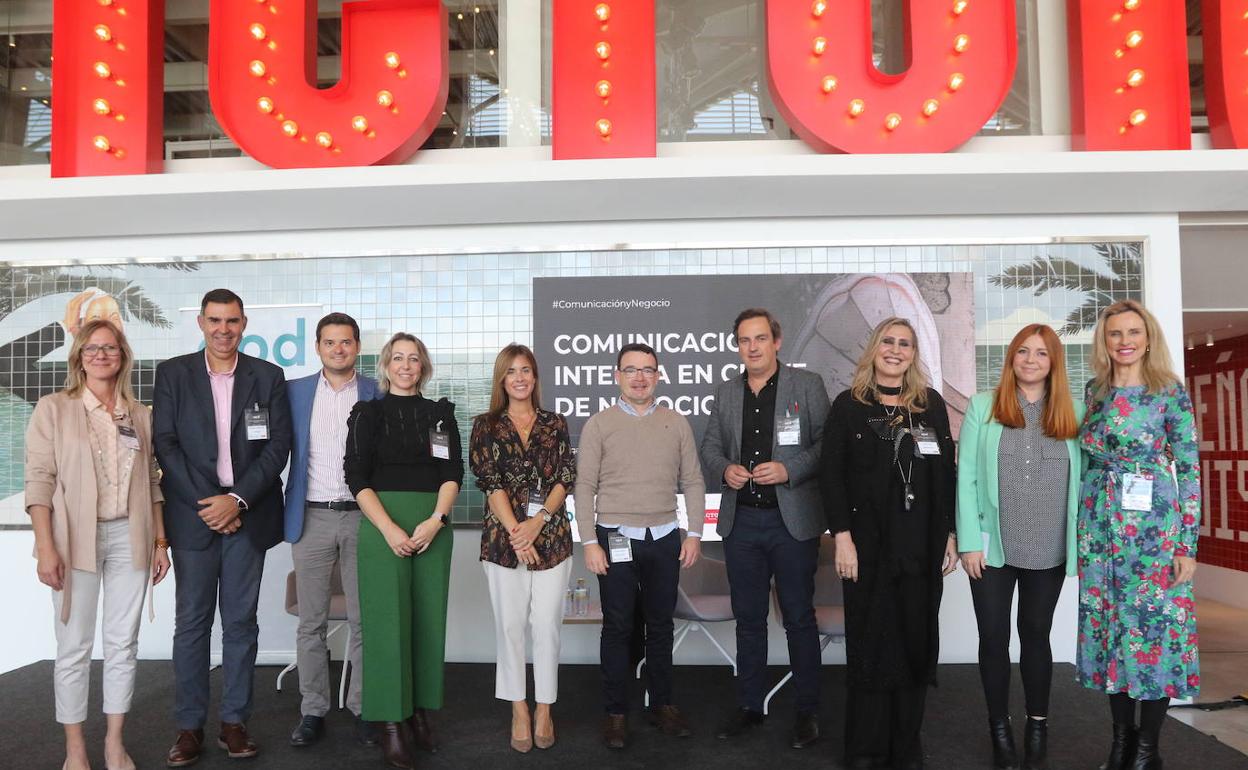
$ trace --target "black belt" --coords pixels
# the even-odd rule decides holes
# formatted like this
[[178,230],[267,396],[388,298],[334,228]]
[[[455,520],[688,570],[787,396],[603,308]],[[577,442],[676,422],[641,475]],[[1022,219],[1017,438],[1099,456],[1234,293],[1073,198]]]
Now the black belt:
[[356,511],[360,510],[357,502],[353,500],[347,500],[343,501],[306,501],[306,506],[310,508],[326,509],[338,511]]

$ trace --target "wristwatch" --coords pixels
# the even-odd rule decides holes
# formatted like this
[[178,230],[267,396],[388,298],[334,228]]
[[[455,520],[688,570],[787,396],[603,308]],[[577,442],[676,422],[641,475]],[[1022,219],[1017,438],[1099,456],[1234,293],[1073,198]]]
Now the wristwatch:
[[553,517],[551,513],[545,507],[539,508],[539,513],[544,523],[548,523],[552,521]]
[[449,524],[449,518],[446,513],[438,514],[438,519],[444,526]]

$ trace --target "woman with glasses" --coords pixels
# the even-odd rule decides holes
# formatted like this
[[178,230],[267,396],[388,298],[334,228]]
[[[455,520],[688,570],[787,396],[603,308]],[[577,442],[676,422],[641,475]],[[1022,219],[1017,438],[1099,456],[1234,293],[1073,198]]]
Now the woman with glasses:
[[440,709],[443,701],[445,633],[453,536],[445,530],[464,472],[459,433],[451,401],[426,399],[421,393],[434,371],[426,345],[414,336],[400,331],[383,346],[378,362],[378,388],[386,394],[382,399],[357,402],[350,415],[344,464],[346,480],[364,515],[358,537],[358,585],[363,637],[362,720],[382,723],[381,738],[384,762],[393,767],[411,768],[410,744],[430,752],[438,748],[425,711]]
[[972,397],[959,441],[958,532],[962,563],[968,573],[979,633],[979,668],[985,696],[995,768],[1017,768],[1019,763],[1009,716],[1011,614],[1017,585],[1020,664],[1027,713],[1023,765],[1028,770],[1045,768],[1052,657],[1049,639],[1055,610],[1065,579],[1076,574],[1076,523],[1083,458],[1076,437],[1084,409],[1071,398],[1062,343],[1049,325],[1031,324],[1018,331],[1008,347],[998,387]]
[[[571,569],[572,538],[564,501],[575,480],[575,464],[565,419],[559,414],[542,409],[536,357],[526,345],[512,344],[504,348],[496,358],[489,411],[475,418],[470,441],[470,463],[479,487],[486,496],[480,557],[487,579],[495,619],[497,659],[495,698],[512,702],[511,748],[521,752],[552,747],[555,739],[551,708],[557,697],[562,605]],[[535,707],[531,720],[527,704],[525,630],[531,629]]]
[[1194,697],[1199,691],[1197,628],[1191,579],[1195,572],[1201,502],[1200,464],[1192,403],[1170,361],[1160,324],[1140,303],[1126,299],[1102,310],[1093,338],[1093,377],[1085,391],[1087,414],[1078,438],[1090,462],[1082,482],[1078,532],[1079,574],[1079,626],[1076,666],[1077,680],[1086,687],[1108,694],[1113,724],[1113,742],[1104,770],[1157,770],[1162,767],[1159,736],[1171,698]]
[[86,718],[91,654],[102,592],[103,706],[107,723],[104,751],[105,763],[110,770],[131,770],[135,766],[123,743],[123,726],[133,695],[138,633],[144,599],[150,583],[160,583],[170,568],[162,518],[162,498],[151,442],[150,410],[133,397],[130,375],[134,357],[122,331],[107,320],[92,320],[84,324],[72,341],[64,390],[39,399],[26,432],[25,503],[33,524],[38,580],[52,588],[57,648],[54,676],[56,718],[64,727],[66,750],[65,770],[88,770],[90,764],[82,726]]
[[939,639],[938,618],[944,577],[956,569],[958,558],[954,528],[955,488],[954,446],[944,400],[928,383],[913,325],[906,318],[887,318],[875,328],[860,357],[850,387],[834,400],[823,434],[822,483],[824,505],[836,545],[835,566],[843,582],[849,707],[846,722],[846,763],[851,768],[889,767],[910,770],[924,766],[920,737],[927,688],[935,682]]

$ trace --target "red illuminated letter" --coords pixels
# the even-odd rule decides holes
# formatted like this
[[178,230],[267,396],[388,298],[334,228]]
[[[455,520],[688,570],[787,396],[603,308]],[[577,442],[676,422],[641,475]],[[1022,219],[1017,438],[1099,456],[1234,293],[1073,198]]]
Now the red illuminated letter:
[[1017,52],[1014,0],[906,0],[907,72],[885,75],[872,64],[871,0],[767,0],[768,71],[773,99],[789,125],[804,141],[823,152],[876,153],[944,152],[958,146],[980,130],[1004,100],[1013,79]]
[[1205,93],[1211,134],[1215,147],[1227,149],[1236,148],[1248,148],[1248,10],[1241,0],[1204,0],[1203,4]]
[[160,173],[163,157],[162,131],[164,0],[58,0],[54,3],[51,173],[52,177]]
[[334,87],[320,91],[316,86],[316,0],[212,0],[210,7],[209,89],[215,116],[232,139],[253,158],[272,167],[285,168],[365,165],[400,162],[416,151],[435,129],[444,108],[448,91],[448,26],[439,0],[371,0],[343,4],[341,78]]
[[1071,104],[1072,146],[1080,150],[1167,150],[1190,149],[1191,116],[1184,3],[1173,0],[1068,0],[1068,24]]
[[553,158],[558,159],[653,157],[656,153],[655,18],[653,0],[555,0],[553,16],[552,103]]

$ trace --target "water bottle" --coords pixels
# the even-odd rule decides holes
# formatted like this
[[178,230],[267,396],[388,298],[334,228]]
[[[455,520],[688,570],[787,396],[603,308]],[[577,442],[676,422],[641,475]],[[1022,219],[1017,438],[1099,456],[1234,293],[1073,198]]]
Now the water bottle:
[[575,614],[578,616],[586,616],[588,613],[589,597],[589,591],[584,578],[578,578],[577,581],[573,601]]
[[566,589],[565,594],[563,608],[563,614],[566,618],[575,614],[574,604],[573,589],[570,587]]

